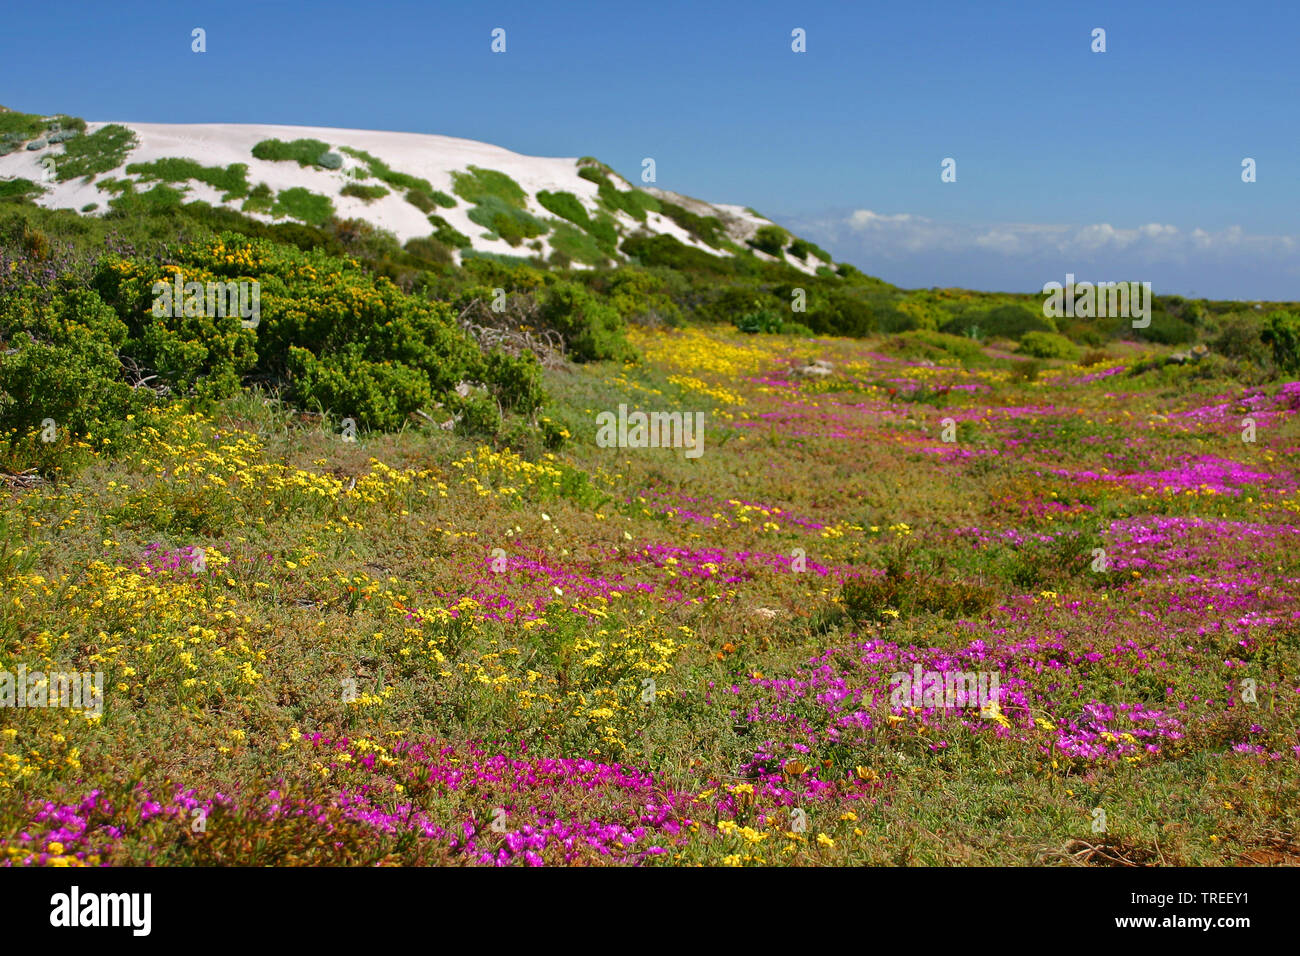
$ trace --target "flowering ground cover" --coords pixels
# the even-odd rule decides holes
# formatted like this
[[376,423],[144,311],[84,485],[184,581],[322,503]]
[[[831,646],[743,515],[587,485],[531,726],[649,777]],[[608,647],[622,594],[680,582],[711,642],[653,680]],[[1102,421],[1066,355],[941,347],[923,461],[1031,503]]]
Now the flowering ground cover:
[[[696,329],[634,333],[643,361],[548,371],[549,416],[572,436],[561,450],[531,455],[479,445],[435,428],[346,439],[249,392],[206,414],[145,410],[121,436],[86,441],[92,464],[74,479],[7,493],[0,546],[0,656],[7,670],[103,672],[103,708],[20,706],[0,710],[0,865],[261,864],[707,865],[1145,863],[1173,865],[1300,862],[1300,382],[1248,387],[1181,368],[1136,375],[1129,358],[1083,368],[1057,363],[1034,380],[1000,360],[966,368],[903,360],[872,340],[808,339]],[[597,447],[595,416],[619,405],[707,413],[704,450]],[[991,706],[959,706],[921,686],[923,674],[995,676],[999,692]],[[813,358],[829,361],[834,374],[810,380],[791,371]],[[915,692],[899,695],[897,675],[917,675]]]

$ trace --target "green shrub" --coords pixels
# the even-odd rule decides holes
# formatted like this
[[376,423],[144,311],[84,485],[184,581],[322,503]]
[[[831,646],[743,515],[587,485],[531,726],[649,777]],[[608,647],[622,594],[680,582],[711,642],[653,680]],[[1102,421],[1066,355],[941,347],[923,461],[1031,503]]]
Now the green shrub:
[[151,215],[174,212],[180,207],[185,197],[183,192],[164,183],[159,183],[146,192],[138,193],[133,186],[128,183],[128,188],[115,198],[109,200],[109,205],[115,215],[119,217],[142,214]]
[[540,301],[541,316],[546,325],[563,335],[568,352],[577,362],[608,359],[623,360],[632,358],[634,353],[625,337],[625,327],[621,317],[613,307],[601,301],[583,286],[573,282],[560,281],[556,283],[542,294]]
[[516,357],[496,350],[485,355],[485,371],[495,397],[504,409],[531,416],[542,404],[545,398],[541,382],[541,366],[533,352],[523,352]]
[[1265,319],[1261,339],[1266,344],[1271,346],[1274,360],[1279,369],[1288,374],[1300,373],[1300,317],[1294,313],[1283,311],[1271,312]]
[[682,206],[661,200],[660,211],[666,216],[698,240],[714,248],[720,248],[726,230],[721,220],[714,216],[701,216],[690,212]]
[[1263,339],[1264,328],[1261,322],[1253,316],[1237,313],[1230,313],[1220,321],[1218,332],[1211,342],[1212,350],[1233,360],[1249,362],[1257,366],[1263,366],[1269,357],[1270,349]]
[[824,262],[828,263],[832,261],[830,254],[816,245],[806,240],[800,238],[796,238],[791,241],[788,252],[793,256],[801,260],[806,260],[808,255],[812,254]]
[[514,206],[495,196],[484,196],[468,213],[470,220],[493,231],[512,246],[519,246],[524,239],[528,239],[545,234],[548,230],[548,226],[522,209]]
[[252,152],[254,158],[266,161],[295,161],[302,167],[315,166],[329,151],[329,145],[317,139],[302,138],[289,141],[274,139],[264,140],[254,145]]
[[1051,359],[1076,360],[1080,355],[1080,350],[1070,340],[1059,334],[1039,331],[1027,332],[1020,340],[1019,352],[1041,359]]
[[457,204],[457,200],[452,196],[440,190],[434,190],[430,195],[434,202],[439,206],[445,208],[454,208]]
[[335,171],[341,169],[343,162],[342,157],[338,154],[330,151],[326,151],[319,155],[315,161],[315,165],[328,170]]
[[[1178,345],[1194,342],[1198,336],[1195,328],[1189,323],[1162,310],[1156,310],[1151,315],[1150,324],[1145,328],[1133,330],[1133,336],[1152,342],[1168,345]],[[1126,323],[1118,327],[1122,329],[1131,327]]]
[[590,219],[587,211],[577,196],[568,192],[553,192],[542,190],[535,195],[539,204],[552,213],[580,226],[585,230],[589,227]]
[[367,164],[371,174],[396,190],[418,192],[431,195],[435,192],[430,183],[425,179],[397,172],[377,157],[365,151],[345,146],[341,147],[341,151]]
[[516,182],[504,173],[469,165],[469,172],[452,172],[453,193],[469,202],[478,205],[494,200],[499,204],[524,210],[526,202],[526,193]]
[[32,181],[21,178],[0,181],[0,200],[23,201],[29,198],[41,195],[44,191],[42,186]]
[[354,183],[349,183],[340,190],[341,195],[358,198],[368,203],[383,197],[389,194],[389,190],[383,186],[375,185],[365,185]]
[[457,230],[441,217],[436,215],[431,215],[427,217],[435,229],[432,237],[447,246],[458,249],[469,248],[472,244],[470,238]]
[[502,423],[501,413],[496,401],[489,397],[478,395],[473,395],[452,403],[460,417],[455,426],[455,431],[462,436],[471,437],[478,436],[493,437],[500,431]]
[[275,203],[271,211],[275,216],[288,216],[311,225],[321,225],[329,221],[335,214],[333,203],[328,197],[314,193],[302,187],[294,187],[279,192]]
[[249,194],[246,164],[231,164],[226,167],[206,167],[193,160],[181,158],[164,158],[148,163],[134,163],[127,166],[125,172],[140,176],[142,181],[157,181],[167,183],[181,183],[193,180],[205,183],[223,192],[222,201],[243,197]]
[[597,240],[591,235],[568,223],[557,222],[551,231],[550,242],[553,249],[568,260],[599,267],[609,262],[609,255]]
[[783,250],[790,240],[789,232],[776,225],[766,225],[758,228],[753,238],[748,241],[749,245],[772,256],[780,257]]
[[136,390],[124,381],[117,351],[127,339],[127,327],[95,292],[83,289],[60,291],[44,302],[31,289],[4,298],[0,306],[0,337],[13,351],[0,357],[0,433],[14,428],[20,435],[40,427],[43,421],[51,418],[60,431],[66,429],[79,436],[95,435],[102,439],[121,434],[127,415],[143,409],[154,397],[150,389]]
[[418,208],[421,212],[430,213],[439,206],[429,194],[417,189],[411,189],[406,192],[405,197],[406,201]]
[[1042,314],[1041,308],[1037,310],[1025,305],[1011,303],[998,306],[982,311],[974,309],[964,312],[940,326],[940,332],[957,335],[966,335],[976,326],[984,338],[1006,338],[1018,340],[1028,332],[1056,332],[1057,328],[1051,320]]
[[424,261],[442,264],[451,264],[454,260],[452,250],[446,245],[434,237],[421,237],[408,240],[404,247],[408,253]]
[[364,357],[364,345],[352,342],[338,351],[318,356],[303,348],[291,345],[288,356],[288,367],[296,395],[306,405],[354,419],[364,429],[394,430],[401,427],[411,414],[432,403],[432,394],[427,377],[414,368],[385,361],[374,361]]
[[56,177],[58,181],[66,181],[107,171],[122,165],[127,155],[139,142],[136,136],[129,128],[116,124],[108,124],[92,134],[80,136],[67,142],[64,147],[65,152],[56,162]]
[[782,323],[781,316],[773,310],[764,308],[736,318],[735,323],[736,328],[745,333],[765,333],[772,334],[780,332]]

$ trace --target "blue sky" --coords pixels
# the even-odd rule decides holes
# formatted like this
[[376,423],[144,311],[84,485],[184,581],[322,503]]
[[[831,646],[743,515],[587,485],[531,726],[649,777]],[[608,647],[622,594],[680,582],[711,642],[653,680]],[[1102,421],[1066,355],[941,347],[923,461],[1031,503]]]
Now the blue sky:
[[[530,155],[597,156],[634,180],[645,156],[655,157],[659,186],[710,200],[746,204],[820,242],[841,259],[904,286],[954,285],[1029,292],[1072,271],[1080,280],[1151,280],[1157,293],[1300,300],[1300,3],[1097,2],[707,3],[623,3],[243,2],[50,2],[8,5],[0,20],[0,101],[11,108],[138,122],[261,122],[430,132],[489,141]],[[507,29],[507,53],[489,51],[492,28]],[[206,29],[208,53],[191,53],[190,30]],[[1257,183],[1241,182],[1242,158],[1257,160]],[[956,159],[957,182],[940,182],[940,161]],[[792,53],[790,32],[807,30],[807,53]],[[1106,53],[1090,51],[1095,27],[1106,29]]]

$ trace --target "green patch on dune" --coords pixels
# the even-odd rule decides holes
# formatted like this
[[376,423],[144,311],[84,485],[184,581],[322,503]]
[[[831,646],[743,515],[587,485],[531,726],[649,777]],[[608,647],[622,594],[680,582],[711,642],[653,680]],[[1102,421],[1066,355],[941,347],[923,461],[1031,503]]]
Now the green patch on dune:
[[41,194],[44,190],[38,183],[22,178],[17,178],[10,180],[0,181],[0,201],[22,201]]
[[481,204],[494,199],[504,204],[521,210],[525,208],[527,195],[523,189],[509,176],[498,171],[469,166],[469,172],[452,172],[453,192],[470,203]]
[[92,176],[121,166],[130,150],[139,144],[135,133],[126,127],[118,124],[110,124],[89,135],[81,135],[67,141],[62,155],[56,158],[56,177],[58,181],[66,181],[85,176]]
[[375,185],[365,185],[354,183],[349,183],[343,187],[339,194],[361,199],[368,203],[372,202],[389,194],[389,190],[383,186]]
[[300,167],[307,167],[321,165],[320,160],[329,150],[329,145],[319,140],[310,138],[302,138],[289,141],[270,139],[261,141],[252,148],[252,154],[255,158],[266,161],[296,161]]
[[495,232],[511,246],[519,246],[524,239],[529,239],[545,234],[548,230],[548,225],[525,211],[494,195],[484,197],[468,214],[470,220]]
[[331,219],[335,212],[332,202],[329,198],[301,187],[294,187],[279,192],[274,206],[270,211],[277,216],[288,216],[314,226],[322,225]]
[[148,163],[133,163],[126,167],[126,173],[139,175],[142,181],[157,181],[165,183],[179,183],[193,180],[207,184],[223,192],[222,202],[247,196],[249,191],[249,185],[247,177],[248,165],[239,163],[231,164],[224,168],[217,166],[204,166],[192,159],[180,158],[164,158]]

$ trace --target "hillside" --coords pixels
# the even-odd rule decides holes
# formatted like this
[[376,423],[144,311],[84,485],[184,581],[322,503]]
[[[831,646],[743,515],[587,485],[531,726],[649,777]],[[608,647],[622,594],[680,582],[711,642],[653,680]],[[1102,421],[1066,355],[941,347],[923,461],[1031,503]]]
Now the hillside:
[[26,182],[39,205],[98,214],[139,204],[152,207],[199,201],[240,211],[263,222],[294,221],[317,226],[332,217],[361,220],[394,234],[401,243],[428,239],[446,246],[459,262],[468,252],[531,257],[582,267],[626,260],[618,245],[630,235],[667,236],[714,256],[731,257],[746,249],[771,262],[783,255],[795,269],[811,274],[830,264],[829,255],[804,242],[793,244],[773,223],[740,206],[708,203],[661,190],[637,188],[597,159],[529,157],[491,144],[437,135],[274,125],[106,123],[88,122],[8,112],[0,123],[0,181]]

